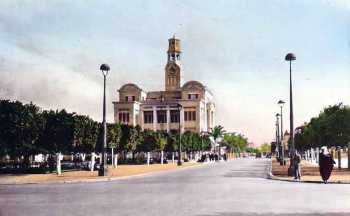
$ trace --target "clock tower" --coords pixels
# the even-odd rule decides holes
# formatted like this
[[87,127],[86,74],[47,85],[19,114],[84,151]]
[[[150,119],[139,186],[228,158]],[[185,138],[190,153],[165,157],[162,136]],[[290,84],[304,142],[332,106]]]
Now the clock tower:
[[165,69],[165,90],[168,91],[173,91],[180,90],[181,88],[181,61],[180,63],[181,55],[181,51],[180,40],[176,38],[174,36],[168,40],[169,42],[169,47],[167,52],[168,58],[167,63]]

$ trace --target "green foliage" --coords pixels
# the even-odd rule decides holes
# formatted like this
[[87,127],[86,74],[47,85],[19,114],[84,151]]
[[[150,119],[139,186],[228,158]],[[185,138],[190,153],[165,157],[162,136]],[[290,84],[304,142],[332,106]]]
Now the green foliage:
[[139,146],[138,146],[137,150],[140,152],[149,152],[157,148],[156,144],[157,142],[156,136],[156,132],[151,131],[149,130],[145,130],[143,133],[143,139]]
[[329,146],[327,147],[336,146],[346,146],[349,141],[350,143],[350,108],[342,104],[337,104],[326,108],[320,113],[318,117],[312,118],[308,124],[298,133],[295,134],[295,145],[296,149],[301,150],[310,149],[308,148],[314,147]]
[[7,100],[1,100],[0,103],[0,156],[8,154],[12,157],[24,156],[27,160],[29,155],[34,154],[39,152],[38,143],[40,135],[42,124],[42,119],[39,112],[39,108],[31,103],[24,105],[20,102],[16,101],[12,102]]
[[49,110],[51,111],[45,111],[42,113],[44,121],[43,130],[40,139],[40,145],[44,152],[42,153],[49,153],[53,154],[57,152],[67,153],[74,150],[72,146],[74,138],[74,113],[68,113],[64,110],[59,111],[55,111]]
[[271,151],[271,145],[267,143],[262,144],[259,148],[260,152],[266,153],[270,153]]
[[74,118],[74,144],[73,144],[75,153],[76,152],[82,152],[86,153],[94,151],[98,139],[99,133],[99,124],[87,116],[77,115],[75,115]]
[[256,153],[257,154],[261,152],[258,148],[247,147],[246,149],[245,147],[245,152],[252,153]]
[[122,135],[121,125],[119,124],[107,124],[107,139],[108,147],[113,148],[118,148],[118,146],[120,143],[120,142]]
[[167,145],[167,137],[166,133],[158,132],[160,133],[156,133],[155,137],[156,145],[155,150],[158,151],[162,151],[164,150],[166,145]]
[[179,136],[174,134],[169,134],[165,137],[167,138],[167,142],[165,146],[164,150],[168,152],[174,152],[178,150]]
[[209,134],[213,137],[214,141],[216,142],[219,137],[222,137],[225,132],[226,131],[222,129],[224,128],[220,125],[216,126],[215,126]]
[[[24,157],[26,162],[32,154],[33,155],[40,153],[47,154],[54,154],[58,152],[65,154],[69,154],[73,152],[80,153],[89,153],[93,151],[101,151],[103,130],[102,124],[95,121],[87,116],[70,113],[65,110],[42,110],[33,104],[23,104],[17,101],[0,100],[0,156],[8,155],[14,159]],[[165,132],[143,131],[139,126],[133,127],[127,125],[111,124],[107,124],[107,144],[109,148],[114,147],[117,151],[127,153],[159,151],[166,151],[170,152],[178,150],[179,138],[179,134],[170,134]],[[216,140],[224,134],[223,126],[216,126],[209,135],[201,135],[188,131],[181,135],[182,150],[188,152],[205,150],[209,150],[211,147],[210,135]],[[237,146],[243,145],[238,141]]]
[[224,145],[230,150],[233,151],[238,152],[242,152],[246,150],[248,144],[248,140],[243,135],[234,133],[228,133],[224,135],[223,140]]

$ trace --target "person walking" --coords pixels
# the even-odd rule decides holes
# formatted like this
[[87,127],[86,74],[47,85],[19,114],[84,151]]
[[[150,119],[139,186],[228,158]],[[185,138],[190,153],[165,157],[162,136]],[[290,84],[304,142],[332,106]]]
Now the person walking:
[[295,180],[300,181],[301,177],[301,156],[296,150],[293,161],[294,165],[294,178]]
[[319,169],[321,177],[325,184],[327,184],[329,178],[332,172],[335,161],[334,161],[332,156],[328,151],[327,147],[325,146],[323,146],[319,154]]

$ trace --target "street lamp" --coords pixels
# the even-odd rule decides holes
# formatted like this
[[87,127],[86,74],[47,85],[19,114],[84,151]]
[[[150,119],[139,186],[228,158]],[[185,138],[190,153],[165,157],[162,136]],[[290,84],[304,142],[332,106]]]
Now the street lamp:
[[280,123],[280,129],[281,127],[280,131],[281,131],[280,135],[281,139],[280,137],[281,143],[281,155],[283,166],[284,164],[284,151],[283,136],[283,107],[285,103],[283,100],[280,100],[279,99],[278,104],[280,107],[280,118],[281,116]]
[[104,82],[103,101],[103,137],[102,156],[102,160],[99,171],[99,176],[107,176],[108,174],[108,169],[106,161],[107,160],[106,155],[106,146],[107,148],[106,139],[106,97],[105,93],[106,89],[106,76],[107,76],[110,69],[109,65],[105,64],[100,65],[100,69],[104,77]]
[[[276,146],[278,146],[278,152],[280,147],[281,146],[279,130],[279,118],[280,114],[278,113],[274,116],[276,116]],[[279,152],[279,159],[281,159],[281,156]]]
[[293,53],[289,53],[285,56],[285,60],[288,61],[289,61],[290,71],[290,129],[291,147],[291,155],[293,158],[294,154],[294,135],[293,114],[293,102],[292,85],[292,75],[291,62],[297,59]]
[[275,136],[276,148],[277,152],[276,158],[279,162],[280,156],[280,152],[279,150],[280,148],[278,144],[278,138],[279,140],[278,135],[278,123],[276,119],[275,126],[276,126],[275,130],[276,128],[275,132]]
[[178,109],[179,113],[179,141],[178,154],[178,158],[177,165],[180,166],[182,165],[182,161],[181,148],[181,114],[182,106],[181,104],[177,104]]

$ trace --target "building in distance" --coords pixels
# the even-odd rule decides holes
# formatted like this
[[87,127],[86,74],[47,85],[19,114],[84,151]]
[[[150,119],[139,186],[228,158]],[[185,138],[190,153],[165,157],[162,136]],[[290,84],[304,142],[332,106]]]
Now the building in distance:
[[119,90],[119,100],[114,103],[114,119],[116,123],[127,124],[133,126],[139,125],[143,130],[164,131],[174,133],[178,133],[180,127],[182,132],[188,131],[200,133],[209,131],[214,127],[215,121],[215,104],[213,100],[213,95],[206,86],[197,81],[188,81],[182,85],[181,45],[181,41],[175,37],[168,39],[169,43],[167,54],[167,63],[165,67],[165,89],[161,91],[145,91],[135,84],[129,83],[122,86]]

